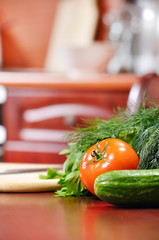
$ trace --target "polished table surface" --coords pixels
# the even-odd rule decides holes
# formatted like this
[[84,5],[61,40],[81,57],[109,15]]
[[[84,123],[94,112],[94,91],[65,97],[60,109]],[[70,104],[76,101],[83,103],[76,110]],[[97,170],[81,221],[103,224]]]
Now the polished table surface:
[[38,240],[93,240],[103,240],[107,239],[112,240],[137,240],[142,239],[146,240],[150,239],[157,240],[159,239],[159,209],[124,209],[110,205],[94,197],[80,197],[54,198],[52,192],[44,193],[0,193],[0,240],[27,240],[31,239]]

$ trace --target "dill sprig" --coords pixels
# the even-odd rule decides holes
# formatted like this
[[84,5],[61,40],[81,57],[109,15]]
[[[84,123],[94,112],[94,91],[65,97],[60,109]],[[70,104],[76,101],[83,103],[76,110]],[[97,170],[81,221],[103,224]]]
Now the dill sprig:
[[117,115],[113,117],[108,120],[97,119],[86,121],[85,122],[86,124],[84,128],[77,128],[73,133],[68,136],[68,141],[72,142],[76,142],[76,150],[79,151],[85,151],[92,145],[104,139],[109,138],[118,138],[124,141],[125,141],[131,145],[133,144],[133,140],[142,132],[146,129],[150,127],[159,123],[159,106],[155,106],[157,107],[146,108],[148,109],[142,108],[140,108],[137,113],[133,114],[130,114],[125,111],[119,111]]

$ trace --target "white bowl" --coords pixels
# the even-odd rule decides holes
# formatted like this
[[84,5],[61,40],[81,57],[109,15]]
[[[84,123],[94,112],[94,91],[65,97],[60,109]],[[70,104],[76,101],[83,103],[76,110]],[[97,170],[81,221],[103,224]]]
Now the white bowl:
[[106,68],[110,60],[113,56],[117,47],[113,46],[110,42],[93,42],[89,45],[85,46],[72,47],[74,46],[61,46],[59,53],[60,54],[61,64],[64,64],[64,67],[68,70],[75,70],[85,72],[89,72],[94,71],[92,72],[106,71]]

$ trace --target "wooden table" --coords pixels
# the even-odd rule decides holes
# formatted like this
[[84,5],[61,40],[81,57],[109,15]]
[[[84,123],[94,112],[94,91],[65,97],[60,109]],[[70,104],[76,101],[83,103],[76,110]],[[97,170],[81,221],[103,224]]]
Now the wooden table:
[[53,198],[53,192],[49,192],[47,193],[10,194],[4,193],[0,193],[0,240],[45,240],[103,240],[107,239],[112,240],[140,240],[142,239],[147,240],[151,239],[155,240],[159,240],[159,209],[124,209],[110,205],[101,201],[94,197],[87,197]]

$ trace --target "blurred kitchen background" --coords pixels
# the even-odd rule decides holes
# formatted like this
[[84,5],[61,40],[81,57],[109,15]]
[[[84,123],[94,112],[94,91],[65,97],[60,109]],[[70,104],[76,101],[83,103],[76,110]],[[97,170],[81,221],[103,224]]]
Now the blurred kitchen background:
[[[159,0],[123,0],[0,0],[0,81],[6,72],[9,74],[6,79],[14,77],[15,80],[19,73],[26,73],[29,79],[29,74],[38,73],[35,78],[40,74],[47,73],[52,74],[53,79],[58,79],[58,76],[67,76],[67,79],[86,78],[98,77],[110,74],[118,77],[118,74],[133,74],[139,77],[151,73],[159,73],[158,65],[159,63]],[[69,114],[62,119],[57,113],[57,119],[49,117],[47,120],[38,118],[38,114],[47,116],[48,112],[58,112],[63,107],[59,104],[64,104],[65,110],[68,106],[68,112],[74,111],[71,104],[84,105],[87,101],[89,106],[97,108],[92,117],[98,116],[100,106],[103,110],[109,108],[99,104],[104,100],[106,104],[115,101],[114,105],[111,105],[112,110],[121,102],[121,107],[126,106],[130,88],[126,94],[121,86],[120,93],[106,91],[106,94],[102,91],[88,93],[86,99],[86,91],[75,91],[71,88],[68,92],[63,89],[62,92],[57,89],[42,89],[6,87],[1,84],[0,89],[0,149],[1,161],[6,161],[51,162],[52,156],[56,158],[57,152],[65,146],[64,142],[59,149],[61,132],[69,132],[76,122],[80,123],[80,117],[87,117],[79,113],[76,117]],[[99,114],[100,117],[107,118],[111,110],[106,115]],[[34,155],[28,154],[29,149],[33,149]],[[49,148],[49,143],[52,148],[58,148],[55,152]],[[34,125],[35,121],[34,116],[38,123]],[[46,156],[49,151],[50,157]],[[57,140],[55,135],[58,135]],[[38,149],[43,149],[44,146],[44,151]]]

